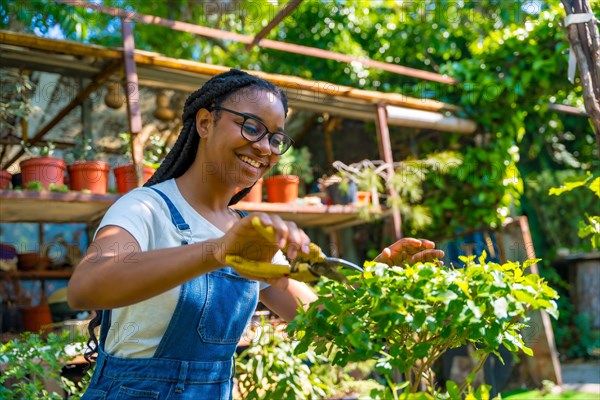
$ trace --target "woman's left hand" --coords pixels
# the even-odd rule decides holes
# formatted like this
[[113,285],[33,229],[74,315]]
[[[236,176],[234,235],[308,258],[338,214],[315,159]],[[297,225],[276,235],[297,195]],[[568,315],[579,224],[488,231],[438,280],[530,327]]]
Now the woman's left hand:
[[376,257],[374,261],[385,263],[391,266],[397,265],[401,265],[405,263],[411,263],[431,261],[432,260],[441,258],[445,255],[443,251],[435,248],[435,243],[431,241],[423,239],[404,238],[383,249],[383,251]]

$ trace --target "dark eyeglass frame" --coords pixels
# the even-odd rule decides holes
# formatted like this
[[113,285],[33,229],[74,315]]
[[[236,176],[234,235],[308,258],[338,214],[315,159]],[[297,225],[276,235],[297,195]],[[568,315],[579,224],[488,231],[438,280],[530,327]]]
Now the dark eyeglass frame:
[[[273,132],[269,130],[265,123],[253,116],[248,114],[243,113],[227,108],[219,106],[214,106],[209,108],[210,111],[218,111],[222,110],[244,118],[240,126],[240,132],[243,138],[247,140],[252,143],[260,142],[267,134],[270,143],[272,137],[276,135],[282,138],[282,142],[287,143],[287,146],[285,150],[281,152],[275,151],[275,147],[270,145],[271,150],[273,154],[280,155],[284,154],[294,144],[294,140],[290,137],[281,132]],[[257,138],[248,138],[244,133],[244,125],[248,119],[255,121],[260,124],[265,128],[265,132]]]

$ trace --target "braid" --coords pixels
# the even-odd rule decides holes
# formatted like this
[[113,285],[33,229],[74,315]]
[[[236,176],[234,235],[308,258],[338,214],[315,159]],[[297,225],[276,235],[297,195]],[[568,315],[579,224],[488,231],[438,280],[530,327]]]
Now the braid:
[[242,199],[249,193],[254,185],[250,186],[252,187],[245,188],[241,190],[233,196],[228,205],[230,206],[234,205],[240,201]]
[[230,96],[244,88],[253,87],[264,89],[273,93],[282,101],[286,115],[288,110],[287,98],[283,91],[266,80],[232,68],[230,71],[214,76],[199,89],[188,97],[185,103],[182,117],[183,125],[181,132],[174,146],[158,169],[145,186],[150,186],[183,175],[192,164],[196,156],[199,142],[199,136],[196,131],[196,114],[200,109],[218,106]]

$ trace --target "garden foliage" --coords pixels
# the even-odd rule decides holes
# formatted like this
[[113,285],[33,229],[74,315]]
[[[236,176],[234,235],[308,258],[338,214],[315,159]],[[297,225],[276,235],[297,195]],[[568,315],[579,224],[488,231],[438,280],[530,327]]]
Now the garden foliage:
[[[523,342],[521,330],[527,326],[527,311],[543,310],[557,318],[556,293],[539,275],[525,273],[525,269],[538,260],[529,260],[522,265],[514,262],[499,264],[487,262],[485,252],[479,259],[463,257],[466,267],[458,269],[450,268],[431,262],[391,267],[384,264],[368,262],[363,276],[355,275],[349,277],[350,285],[328,280],[319,282],[316,287],[320,298],[290,323],[290,330],[300,339],[295,353],[313,350],[318,354],[328,354],[334,364],[343,366],[350,362],[378,358],[376,367],[386,378],[389,385],[388,389],[396,397],[402,388],[407,392],[416,392],[424,375],[430,378],[432,365],[446,350],[471,343],[481,355],[480,367],[490,353],[498,354],[498,348],[503,344],[513,353],[522,352],[531,356],[533,352]],[[394,369],[409,377],[404,384],[397,386],[391,382]],[[465,384],[455,394],[462,393],[469,388]],[[430,387],[429,392],[438,394],[439,388]],[[454,387],[451,383],[447,388],[451,392]]]

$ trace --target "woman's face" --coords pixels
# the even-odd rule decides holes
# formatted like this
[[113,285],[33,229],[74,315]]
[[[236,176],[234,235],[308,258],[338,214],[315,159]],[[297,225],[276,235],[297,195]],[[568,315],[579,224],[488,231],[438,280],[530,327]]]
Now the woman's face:
[[279,155],[273,153],[268,134],[258,141],[253,143],[243,137],[241,131],[245,120],[246,135],[254,129],[263,129],[261,122],[271,132],[284,132],[285,116],[285,111],[280,99],[272,93],[263,89],[249,88],[235,92],[220,105],[221,110],[211,112],[214,117],[218,116],[213,125],[212,134],[208,136],[206,143],[208,152],[207,156],[220,166],[221,181],[237,186],[244,187],[251,186],[271,168],[279,159]]

